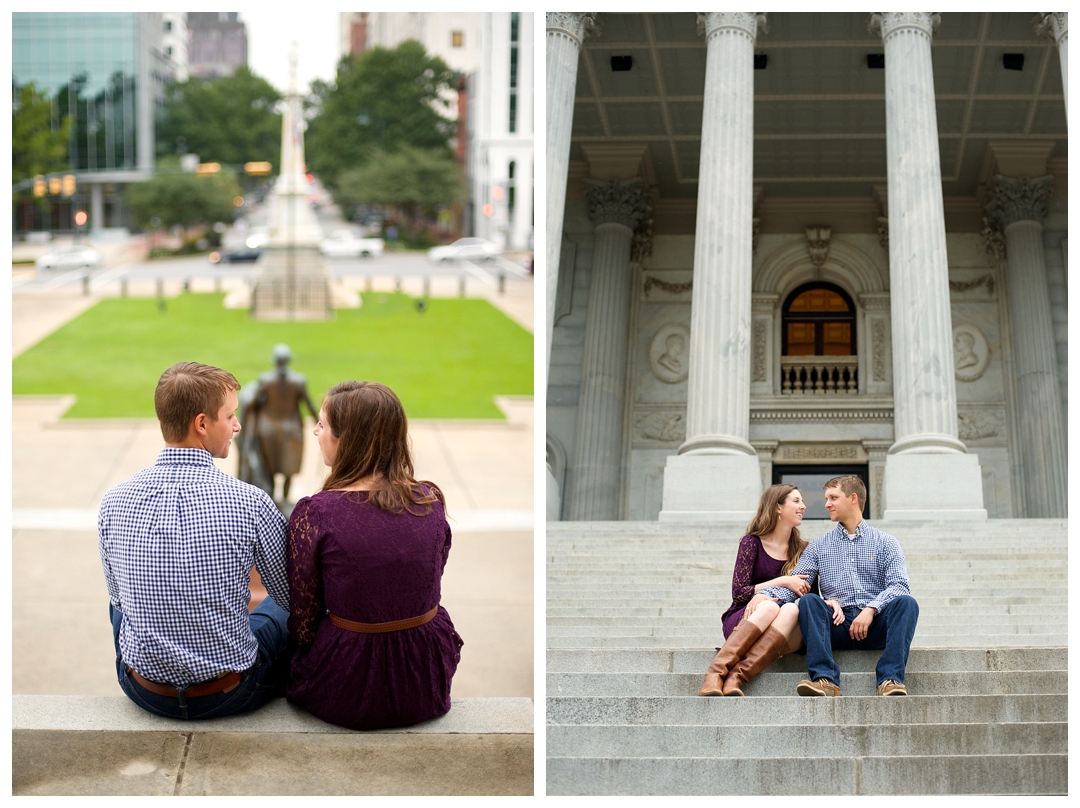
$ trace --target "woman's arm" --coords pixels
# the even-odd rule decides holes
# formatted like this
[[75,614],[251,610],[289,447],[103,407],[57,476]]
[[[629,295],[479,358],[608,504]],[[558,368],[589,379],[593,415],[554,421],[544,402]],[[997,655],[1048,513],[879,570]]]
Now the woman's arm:
[[288,526],[288,548],[287,565],[290,593],[290,614],[287,622],[289,634],[301,645],[310,644],[314,639],[318,622],[325,614],[324,592],[319,555],[319,541],[321,534],[315,509],[309,498],[303,498],[295,505]]
[[737,606],[743,606],[749,602],[756,593],[757,589],[752,581],[752,577],[757,555],[757,543],[753,536],[746,535],[740,542],[734,567],[732,582],[732,601]]

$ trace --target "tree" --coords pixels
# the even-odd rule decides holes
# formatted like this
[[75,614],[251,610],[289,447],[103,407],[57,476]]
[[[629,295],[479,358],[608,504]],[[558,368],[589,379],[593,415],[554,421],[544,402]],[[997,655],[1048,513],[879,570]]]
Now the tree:
[[161,174],[151,179],[128,186],[126,199],[136,217],[149,229],[154,219],[160,220],[156,226],[171,227],[177,225],[187,228],[197,225],[228,221],[232,219],[235,209],[233,200],[241,191],[235,174],[227,173],[210,176],[200,176],[191,173]]
[[212,78],[194,78],[169,86],[164,117],[157,131],[156,145],[158,156],[172,155],[180,151],[197,154],[202,162],[214,162],[238,166],[250,161],[268,161],[276,168],[280,160],[281,136],[281,115],[275,110],[282,97],[266,80],[254,75],[247,66],[238,68],[232,76]]
[[391,153],[376,152],[366,165],[343,172],[335,199],[340,205],[349,206],[368,203],[396,206],[404,212],[409,226],[412,230],[422,214],[429,214],[438,206],[450,206],[462,199],[465,193],[465,185],[462,170],[453,158],[440,149],[421,149],[404,146]]
[[409,39],[393,49],[373,48],[354,58],[343,58],[339,63],[335,82],[331,85],[319,82],[313,85],[315,109],[305,140],[306,155],[312,170],[332,189],[337,188],[341,175],[346,171],[366,165],[377,152],[391,153],[405,147],[450,153],[449,140],[454,132],[454,123],[444,115],[449,105],[443,95],[451,90],[454,74],[441,58],[428,56],[422,44]]
[[[66,116],[61,117],[59,126],[54,127],[52,106],[46,94],[36,90],[34,83],[18,88],[18,104],[13,107],[12,124],[13,184],[41,175],[62,171],[68,168],[68,141],[70,130],[70,119]],[[47,209],[49,204],[47,196],[38,200],[39,205]]]

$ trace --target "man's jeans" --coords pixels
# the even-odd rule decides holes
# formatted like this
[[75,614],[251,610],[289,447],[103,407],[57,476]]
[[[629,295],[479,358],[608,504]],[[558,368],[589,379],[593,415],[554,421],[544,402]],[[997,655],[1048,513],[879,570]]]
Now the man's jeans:
[[119,684],[125,693],[135,704],[153,714],[172,718],[195,719],[218,717],[252,711],[273,698],[284,696],[291,657],[287,627],[288,614],[268,595],[258,607],[249,614],[250,626],[258,644],[258,653],[255,664],[242,674],[240,683],[230,691],[189,698],[163,696],[146,690],[128,673],[119,648],[119,636],[122,613],[109,604],[116,651],[116,667]]
[[840,671],[833,658],[833,650],[884,650],[879,659],[876,670],[877,686],[888,679],[903,683],[910,646],[916,627],[919,611],[918,603],[910,596],[901,596],[887,603],[874,617],[864,640],[858,641],[851,639],[849,632],[851,624],[862,610],[855,607],[846,609],[844,624],[837,626],[832,623],[833,609],[819,596],[809,592],[799,600],[799,623],[807,649],[807,666],[809,677],[812,681],[825,677],[839,686]]

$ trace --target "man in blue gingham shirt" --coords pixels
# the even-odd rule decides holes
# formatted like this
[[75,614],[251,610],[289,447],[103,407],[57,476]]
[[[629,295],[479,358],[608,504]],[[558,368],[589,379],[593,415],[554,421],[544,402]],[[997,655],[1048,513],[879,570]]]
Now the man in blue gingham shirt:
[[[98,520],[100,553],[109,594],[117,656],[117,675],[123,691],[139,706],[157,714],[182,718],[218,716],[251,710],[283,691],[288,664],[287,647],[288,588],[285,561],[286,521],[268,494],[217,469],[212,459],[227,457],[232,436],[241,429],[236,417],[238,382],[226,371],[194,363],[180,363],[164,373],[155,392],[155,405],[166,444],[155,464],[113,488],[103,497]],[[270,596],[249,616],[249,571],[256,567]]]
[[[918,618],[918,604],[911,595],[904,554],[896,539],[861,520],[866,491],[861,479],[849,475],[831,479],[825,486],[826,506],[837,527],[809,544],[791,574],[805,574],[811,587],[817,580],[821,594],[808,593],[799,600],[799,623],[807,649],[808,679],[799,683],[798,694],[809,696],[839,695],[840,671],[833,658],[834,649],[884,649],[877,666],[877,695],[906,695],[904,677],[909,649]],[[758,595],[782,603],[793,601],[796,594],[783,587],[763,588]]]

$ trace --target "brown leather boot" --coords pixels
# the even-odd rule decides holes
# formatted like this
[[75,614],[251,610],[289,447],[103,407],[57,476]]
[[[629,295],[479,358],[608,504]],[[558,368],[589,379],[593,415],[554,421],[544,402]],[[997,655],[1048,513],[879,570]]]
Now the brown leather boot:
[[788,651],[788,641],[785,635],[770,625],[740,662],[733,667],[723,683],[722,691],[724,696],[743,696],[742,687]]
[[762,635],[761,629],[749,621],[741,621],[732,632],[718,652],[707,670],[699,696],[723,696],[722,683],[729,671],[747,652]]

